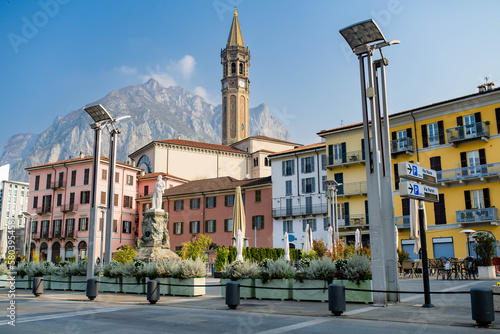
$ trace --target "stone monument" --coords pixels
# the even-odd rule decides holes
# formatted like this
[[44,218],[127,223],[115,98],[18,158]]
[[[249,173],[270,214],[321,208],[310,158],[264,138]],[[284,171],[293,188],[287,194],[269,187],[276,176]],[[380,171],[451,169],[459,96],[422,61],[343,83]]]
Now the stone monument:
[[151,196],[152,202],[152,208],[143,213],[142,228],[142,237],[137,239],[137,246],[138,246],[136,259],[147,262],[163,259],[176,259],[180,257],[170,250],[170,244],[169,235],[167,227],[168,219],[168,214],[162,208],[162,200],[163,192],[165,189],[165,183],[160,174],[153,193]]

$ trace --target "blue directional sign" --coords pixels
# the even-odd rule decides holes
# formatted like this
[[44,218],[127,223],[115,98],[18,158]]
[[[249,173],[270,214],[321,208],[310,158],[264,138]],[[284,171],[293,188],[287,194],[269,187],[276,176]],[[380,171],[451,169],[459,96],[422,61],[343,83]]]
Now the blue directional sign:
[[401,197],[427,201],[432,202],[438,202],[439,198],[439,194],[437,188],[424,185],[414,182],[406,181],[400,183],[399,191]]
[[415,181],[420,182],[427,184],[432,185],[436,184],[437,180],[437,172],[431,169],[422,167],[416,164],[406,162],[398,163],[398,174],[401,178]]

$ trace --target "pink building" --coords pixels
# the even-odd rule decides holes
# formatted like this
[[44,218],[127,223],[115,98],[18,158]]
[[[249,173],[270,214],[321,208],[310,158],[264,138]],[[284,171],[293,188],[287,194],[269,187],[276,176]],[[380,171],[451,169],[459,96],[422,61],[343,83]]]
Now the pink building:
[[[179,250],[183,242],[192,241],[201,234],[207,235],[218,245],[231,246],[233,221],[232,220],[235,189],[237,185],[241,186],[245,204],[246,226],[246,236],[251,247],[272,247],[272,186],[270,177],[245,180],[237,180],[231,177],[216,178],[194,181],[167,189],[164,193],[164,210],[169,213],[169,221],[168,226],[172,250]],[[149,196],[138,198],[139,208],[139,217],[142,217],[142,212],[151,202]],[[143,187],[141,181],[139,188]],[[257,227],[256,231],[253,226]]]
[[[28,212],[32,214],[32,238],[31,249],[36,251],[41,260],[50,260],[55,262],[57,255],[66,260],[74,256],[78,259],[84,259],[87,251],[92,171],[92,157],[90,156],[44,164],[26,168],[30,175],[30,182],[28,205]],[[106,206],[108,178],[113,176],[115,183],[115,193],[114,200],[115,204],[113,224],[113,250],[124,244],[134,245],[138,234],[138,221],[136,201],[137,193],[137,176],[141,169],[121,162],[117,162],[115,175],[108,175],[109,163],[107,158],[101,157],[100,168],[98,180],[97,203],[102,207]],[[96,229],[96,257],[101,255],[102,217],[98,219],[98,225]]]

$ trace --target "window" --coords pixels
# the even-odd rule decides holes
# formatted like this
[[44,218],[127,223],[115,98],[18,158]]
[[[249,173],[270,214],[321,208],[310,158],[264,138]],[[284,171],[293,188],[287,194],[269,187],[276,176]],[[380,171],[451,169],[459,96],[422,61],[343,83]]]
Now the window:
[[471,191],[472,209],[484,209],[485,207],[484,200],[483,191],[482,189],[480,190],[473,190]]
[[174,211],[182,211],[183,209],[184,200],[178,200],[174,201]]
[[325,192],[326,192],[327,188],[327,187],[325,183],[327,176],[325,175],[321,177],[322,187],[322,191]]
[[304,213],[308,214],[312,214],[313,213],[312,206],[312,197],[307,197],[305,198],[306,206],[306,212]]
[[81,231],[87,231],[88,229],[88,218],[86,217],[82,217],[80,218],[79,219],[79,223],[78,230]]
[[39,190],[40,176],[41,175],[36,175],[35,177],[35,181],[34,190],[37,191]]
[[286,201],[286,215],[288,216],[292,215],[292,200],[291,198],[287,198]]
[[205,232],[208,233],[215,233],[216,231],[216,220],[208,220],[206,221],[205,222]]
[[118,224],[116,219],[114,220],[113,221],[113,232],[116,233],[117,231],[117,226]]
[[227,232],[232,232],[233,230],[233,219],[225,219],[224,222],[224,231]]
[[53,237],[56,238],[60,238],[61,236],[61,229],[62,221],[59,219],[55,219],[53,222]]
[[465,134],[465,138],[469,138],[477,136],[476,135],[476,127],[475,116],[473,113],[472,115],[468,115],[463,117]]
[[301,173],[310,173],[314,172],[315,168],[314,163],[314,157],[308,157],[304,158],[301,158]]
[[225,198],[225,205],[226,207],[230,207],[234,206],[234,196],[236,195],[226,195]]
[[46,189],[50,189],[51,187],[51,182],[52,174],[47,174],[46,183]]
[[191,221],[189,230],[191,234],[201,233],[200,232],[200,222],[198,221]]
[[133,207],[132,197],[130,196],[126,196],[125,194],[124,199],[124,203],[123,207],[126,208],[132,209]]
[[403,150],[407,148],[407,140],[404,140],[407,138],[407,134],[406,130],[402,130],[397,132],[398,146],[398,151],[401,150]]
[[240,63],[239,66],[239,74],[244,74],[243,71],[243,63]]
[[338,165],[336,164],[341,164],[346,162],[346,144],[344,141],[343,143],[337,144],[334,145],[334,150],[333,155],[334,153],[333,160],[333,164]]
[[59,172],[58,177],[58,182],[57,186],[59,187],[63,187],[64,185],[64,172]]
[[292,182],[291,180],[287,180],[286,182],[285,180],[285,195],[287,196],[291,196],[292,194]]
[[321,170],[325,171],[326,169],[326,154],[322,154],[321,157]]
[[89,180],[90,174],[90,170],[91,169],[87,168],[85,169],[84,170],[84,176],[83,183],[84,185],[88,185],[90,183]]
[[266,157],[265,156],[264,162],[265,166],[271,166],[271,164],[270,160]]
[[471,152],[467,152],[467,158],[469,169],[469,174],[472,175],[480,174],[481,172],[480,163],[479,152],[477,151],[469,151]]
[[231,74],[236,74],[236,63],[232,62],[231,65]]
[[78,171],[74,170],[71,173],[71,177],[70,184],[72,187],[76,186],[76,182],[77,172]]
[[134,182],[134,179],[132,175],[127,175],[127,185],[132,185],[134,184],[133,180]]
[[150,186],[146,185],[144,187],[144,196],[148,195],[149,193],[149,187]]
[[190,209],[195,210],[195,209],[199,209],[200,207],[200,198],[196,198],[194,199],[190,199]]
[[312,178],[308,178],[302,179],[302,193],[311,193],[315,192],[315,179],[314,177]]
[[293,221],[291,220],[287,220],[283,221],[283,233],[293,233]]
[[73,192],[72,191],[69,195],[69,204],[74,204],[75,202],[75,193]]
[[303,232],[307,231],[306,230],[307,225],[309,224],[313,232],[317,231],[317,228],[316,219],[304,219],[303,222]]
[[258,166],[258,158],[254,158],[253,163],[254,167]]
[[183,222],[175,222],[173,225],[173,234],[178,235],[183,234]]
[[330,221],[329,217],[325,217],[324,219],[323,217],[323,222],[324,226],[322,227],[324,227],[324,231],[328,231],[328,229],[330,226]]
[[81,191],[80,198],[80,204],[89,204],[90,202],[90,191]]
[[114,201],[114,206],[117,207],[119,206],[119,196],[118,194],[114,194],[113,203]]
[[255,193],[255,202],[261,202],[261,190],[256,190]]
[[106,205],[106,192],[102,191],[101,192],[100,204],[105,205]]
[[115,183],[119,183],[120,178],[120,174],[119,172],[115,172]]
[[102,180],[107,180],[107,171],[106,169],[102,169]]
[[260,216],[253,216],[252,219],[252,229],[256,229],[259,230],[264,229],[264,216],[262,215],[258,215]]
[[62,194],[57,194],[56,205],[58,207],[60,207],[62,204],[62,195],[64,194],[60,193]]
[[428,142],[429,146],[432,146],[439,145],[439,136],[438,123],[433,123],[428,125]]
[[122,233],[126,234],[130,234],[131,232],[131,221],[123,221],[122,224]]
[[216,197],[214,196],[212,197],[207,197],[206,200],[206,208],[215,208],[216,206]]
[[37,221],[32,221],[31,227],[31,231],[33,234],[37,233]]
[[70,219],[66,219],[66,237],[74,237],[74,221],[76,221],[72,218]]
[[51,210],[52,195],[47,195],[43,196],[43,206],[42,208],[43,212],[50,212]]
[[34,196],[33,199],[33,209],[36,209],[38,206],[38,196]]
[[282,176],[289,176],[294,175],[295,171],[295,161],[293,160],[289,160],[285,161],[282,161]]

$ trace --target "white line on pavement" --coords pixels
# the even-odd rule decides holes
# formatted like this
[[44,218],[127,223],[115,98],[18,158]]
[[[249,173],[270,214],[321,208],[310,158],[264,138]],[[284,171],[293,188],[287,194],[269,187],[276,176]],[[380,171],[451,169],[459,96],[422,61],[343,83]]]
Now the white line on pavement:
[[316,319],[299,323],[298,324],[286,326],[274,329],[256,333],[257,334],[272,334],[285,333],[292,330],[298,329],[315,325],[321,323],[326,322],[331,320],[331,318],[318,318]]

